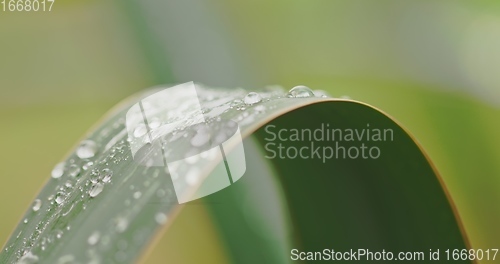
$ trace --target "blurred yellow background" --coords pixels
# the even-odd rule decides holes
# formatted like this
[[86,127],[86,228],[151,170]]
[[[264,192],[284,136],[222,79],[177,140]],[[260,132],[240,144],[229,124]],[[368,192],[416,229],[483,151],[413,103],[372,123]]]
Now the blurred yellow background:
[[[300,84],[328,91],[334,97],[345,95],[374,105],[397,119],[416,136],[440,171],[457,205],[474,248],[500,247],[500,210],[497,205],[500,200],[500,73],[500,3],[496,1],[402,1],[392,0],[370,1],[234,1],[222,0],[160,1],[146,0],[56,1],[51,12],[0,12],[0,118],[2,125],[0,132],[0,208],[1,212],[0,241],[6,240],[37,192],[48,178],[52,168],[105,112],[118,102],[137,91],[159,84],[189,81],[197,81],[214,86],[258,88],[268,84],[279,84],[288,88]],[[161,250],[155,250],[149,261],[154,262],[166,254],[175,259],[194,257],[171,238],[164,238]],[[217,235],[207,226],[204,237],[217,246]],[[201,210],[183,213],[197,215],[196,219],[207,219],[206,213]],[[214,259],[223,260],[223,251],[213,249]],[[186,228],[176,223],[170,232],[174,234]],[[190,226],[200,226],[201,221]]]

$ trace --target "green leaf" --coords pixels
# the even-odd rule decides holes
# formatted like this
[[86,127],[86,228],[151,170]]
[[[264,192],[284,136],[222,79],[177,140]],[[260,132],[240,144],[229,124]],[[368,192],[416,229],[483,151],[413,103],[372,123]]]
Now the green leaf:
[[[215,122],[219,118],[236,120],[243,136],[247,165],[245,176],[230,187],[192,203],[205,206],[210,209],[231,261],[238,263],[285,263],[289,261],[291,248],[307,251],[319,251],[326,247],[342,250],[362,248],[376,250],[403,251],[424,251],[427,257],[429,249],[466,248],[468,243],[460,221],[439,177],[417,144],[398,124],[381,112],[367,105],[354,101],[312,96],[307,90],[287,96],[282,89],[273,86],[258,92],[258,98],[252,105],[243,102],[249,92],[242,89],[216,89],[204,87],[198,93],[207,122]],[[169,226],[183,206],[178,204],[172,181],[166,168],[143,166],[133,161],[127,136],[125,116],[128,110],[141,99],[159,91],[155,89],[129,99],[117,106],[56,169],[32,206],[27,212],[0,254],[1,263],[116,263],[130,263],[139,259],[155,236],[160,236],[161,226]],[[269,140],[268,129],[316,129],[327,123],[338,129],[366,129],[368,123],[372,128],[389,129],[394,132],[392,141],[371,142],[370,140],[342,141],[346,148],[362,144],[375,144],[382,152],[377,159],[314,159],[284,158],[267,159],[266,143],[281,143],[286,148],[300,148],[310,146],[310,141]],[[180,175],[195,172],[200,181],[192,185],[186,184],[183,193],[193,193],[222,161],[207,161],[177,168]],[[184,118],[177,124],[181,128],[194,124],[197,113],[187,98],[182,111]],[[158,101],[150,107],[158,113],[167,115],[175,109]],[[325,140],[316,142],[320,148],[331,147],[335,142]]]

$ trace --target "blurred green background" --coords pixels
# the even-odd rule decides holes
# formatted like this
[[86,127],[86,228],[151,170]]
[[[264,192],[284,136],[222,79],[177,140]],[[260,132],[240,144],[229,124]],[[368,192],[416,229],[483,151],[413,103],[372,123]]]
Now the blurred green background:
[[[300,84],[327,91],[334,97],[345,95],[378,107],[401,122],[419,140],[440,172],[457,206],[474,248],[500,248],[500,207],[500,118],[500,3],[496,1],[389,1],[230,1],[226,0],[208,1],[110,0],[68,1],[56,0],[51,12],[0,12],[0,118],[2,125],[0,132],[0,206],[1,210],[0,241],[6,240],[37,192],[48,178],[52,168],[99,118],[115,104],[139,90],[160,84],[195,80],[213,86],[259,88],[269,84],[280,84],[287,88]],[[210,251],[214,260],[224,262],[224,250],[219,246],[217,234],[208,224],[207,212],[201,207],[187,210],[180,215],[187,221],[177,221],[147,260],[152,263],[167,255],[172,259],[199,259],[185,249],[187,244],[176,239],[186,228],[203,234],[197,243],[214,246]]]

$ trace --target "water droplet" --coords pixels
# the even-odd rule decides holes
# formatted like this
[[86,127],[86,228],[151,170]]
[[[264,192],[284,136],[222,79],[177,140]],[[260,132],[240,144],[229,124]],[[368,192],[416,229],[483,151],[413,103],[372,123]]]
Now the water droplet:
[[167,219],[167,216],[163,213],[158,213],[155,215],[155,219],[158,224],[162,224],[166,223]]
[[72,164],[68,169],[68,173],[71,177],[75,177],[79,175],[81,171],[80,167],[74,164]]
[[58,260],[57,264],[70,264],[75,263],[75,257],[72,255],[68,254],[68,255],[61,256]]
[[63,174],[64,173],[64,169],[65,163],[63,162],[59,163],[53,168],[53,169],[51,173],[52,178],[60,178]]
[[243,101],[239,99],[237,99],[233,100],[230,104],[230,108],[232,108],[240,106],[243,102]]
[[93,186],[89,192],[90,197],[95,197],[101,193],[103,191],[104,185],[100,183],[97,183],[97,184]]
[[314,94],[316,97],[327,98],[331,96],[328,94],[329,93],[323,90],[316,90],[315,89]]
[[58,205],[59,204],[63,203],[64,200],[66,196],[67,195],[63,192],[58,192],[55,196],[55,201]]
[[58,239],[62,238],[62,237],[64,233],[63,231],[59,230],[55,230],[54,233],[55,233],[55,237]]
[[26,217],[23,221],[23,223],[26,223],[24,224],[28,223],[28,219]]
[[39,259],[38,256],[35,255],[30,252],[32,251],[29,251],[18,260],[17,264],[30,264],[37,263]]
[[260,102],[262,100],[261,96],[257,93],[255,92],[249,92],[244,98],[244,100],[245,104],[250,105]]
[[98,169],[93,169],[91,172],[90,176],[90,180],[92,183],[96,183],[101,179],[101,175]]
[[142,125],[137,126],[134,131],[133,133],[134,137],[138,138],[143,136],[147,133],[147,129],[145,125],[144,124],[140,124]]
[[138,191],[134,192],[133,196],[135,199],[139,199],[142,195],[142,193]]
[[41,208],[42,202],[40,199],[37,199],[33,202],[32,209],[35,213],[36,212]]
[[97,244],[98,240],[99,242],[100,237],[100,233],[97,231],[95,231],[88,237],[87,241],[89,245],[93,245]]
[[128,226],[128,222],[126,218],[120,217],[116,219],[116,231],[120,233],[126,230]]
[[87,170],[95,164],[91,161],[89,161],[85,163],[82,167],[83,170]]
[[150,128],[153,129],[158,128],[161,124],[161,120],[157,117],[152,117],[149,121],[148,123]]
[[313,97],[314,95],[313,91],[309,88],[306,86],[300,85],[292,88],[289,92],[289,97],[300,98],[302,98]]
[[103,178],[102,177],[102,182],[106,183],[110,181],[112,177],[113,173],[114,172],[107,168],[106,168],[102,170],[102,174]]
[[91,140],[85,140],[81,142],[80,145],[77,150],[76,153],[79,158],[84,159],[94,157],[94,154],[95,156],[97,150],[97,146],[95,142]]
[[263,113],[266,109],[267,108],[263,105],[259,105],[255,107],[254,110],[256,113]]

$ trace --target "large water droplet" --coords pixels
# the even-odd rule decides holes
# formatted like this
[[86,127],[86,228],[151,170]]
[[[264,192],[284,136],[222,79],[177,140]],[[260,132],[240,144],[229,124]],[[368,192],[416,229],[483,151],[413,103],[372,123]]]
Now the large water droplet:
[[88,237],[87,241],[89,245],[94,245],[98,243],[96,242],[98,242],[100,238],[100,234],[99,231],[95,231]]
[[106,183],[110,181],[112,177],[113,173],[114,172],[107,168],[106,168],[102,170],[102,182]]
[[309,88],[306,86],[300,85],[292,88],[289,92],[289,96],[291,97],[298,98],[302,98],[313,97],[314,95],[313,91]]
[[97,150],[97,146],[95,142],[91,140],[85,140],[81,142],[80,145],[77,150],[76,153],[79,158],[84,159],[94,157],[94,154],[95,156]]
[[253,92],[249,92],[244,98],[244,100],[245,104],[250,105],[260,102],[262,99],[262,98],[259,93]]
[[51,173],[52,178],[60,178],[64,173],[64,169],[65,163],[63,162],[59,163],[53,168],[53,169]]
[[32,209],[35,213],[36,212],[41,208],[42,202],[40,199],[37,199],[33,202]]
[[74,164],[72,164],[68,169],[68,173],[71,177],[75,177],[79,175],[81,171],[80,167]]
[[163,213],[157,213],[155,216],[155,221],[159,224],[164,224],[167,220],[167,216]]
[[91,197],[95,197],[101,193],[103,191],[104,185],[100,183],[97,183],[97,184],[93,186],[89,192],[89,196]]

